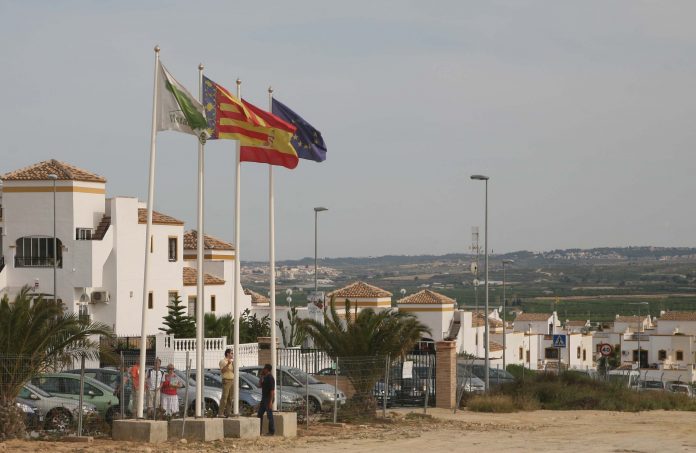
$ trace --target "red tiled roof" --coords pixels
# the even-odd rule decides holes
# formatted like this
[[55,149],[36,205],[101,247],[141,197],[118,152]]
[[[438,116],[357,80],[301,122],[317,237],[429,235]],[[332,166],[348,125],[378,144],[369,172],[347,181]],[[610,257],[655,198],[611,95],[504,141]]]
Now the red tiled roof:
[[451,305],[457,302],[453,299],[436,292],[426,289],[425,289],[397,301],[397,304],[438,304]]
[[640,322],[646,320],[646,317],[636,316],[617,316],[614,321],[614,322],[635,323]]
[[588,321],[582,320],[568,320],[570,321],[566,321],[565,325],[568,326],[578,327],[582,327],[586,326],[587,322]]
[[357,281],[343,288],[334,291],[327,294],[327,297],[347,298],[351,299],[368,298],[380,298],[391,297],[392,293],[378,287],[365,283],[361,281]]
[[554,315],[547,313],[526,313],[522,312],[524,313],[519,313],[515,319],[515,322],[520,321],[546,321]]
[[[193,286],[197,285],[197,269],[189,267],[183,267],[183,282],[184,286]],[[204,285],[221,285],[225,284],[225,280],[219,278],[209,274],[204,274]]]
[[489,341],[489,347],[490,351],[502,351],[503,349],[503,345],[494,341]]
[[[204,250],[235,250],[234,245],[209,235],[204,235]],[[197,230],[189,230],[184,233],[184,250],[197,250]]]
[[105,183],[106,179],[99,175],[92,173],[69,164],[52,159],[52,160],[43,161],[5,174],[0,179],[10,181],[33,180],[49,180],[48,175],[55,174],[58,180],[67,180],[91,182]]
[[[170,216],[160,213],[154,210],[152,220],[153,224],[168,225],[184,225],[184,222]],[[147,208],[138,208],[138,224],[147,224]]]
[[261,294],[249,289],[244,289],[244,293],[251,296],[251,300],[252,304],[257,305],[266,305],[270,304],[270,299],[267,297]]
[[[478,327],[485,326],[485,316],[483,312],[473,312],[472,319],[472,327]],[[489,317],[489,326],[496,327],[503,327],[503,321]]]
[[659,317],[659,321],[696,321],[696,312],[676,311],[668,311]]

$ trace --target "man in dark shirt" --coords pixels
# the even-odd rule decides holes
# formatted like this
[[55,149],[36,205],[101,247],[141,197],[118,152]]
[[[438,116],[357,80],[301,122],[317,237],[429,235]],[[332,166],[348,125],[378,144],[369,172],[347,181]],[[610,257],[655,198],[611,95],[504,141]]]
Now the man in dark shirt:
[[272,374],[272,367],[270,364],[266,364],[261,372],[260,383],[262,390],[262,398],[257,415],[260,418],[261,434],[263,434],[263,415],[265,411],[268,415],[269,425],[268,435],[274,435],[275,431],[273,413],[273,404],[275,393],[275,381]]

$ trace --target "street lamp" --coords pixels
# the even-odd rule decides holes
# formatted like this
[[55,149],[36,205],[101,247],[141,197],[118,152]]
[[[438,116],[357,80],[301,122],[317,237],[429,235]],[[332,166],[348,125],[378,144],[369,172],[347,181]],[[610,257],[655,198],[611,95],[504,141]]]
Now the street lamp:
[[49,174],[47,179],[52,180],[53,184],[53,296],[54,302],[57,302],[56,286],[57,276],[57,252],[56,229],[56,181],[59,177],[55,174]]
[[318,244],[317,221],[318,213],[323,211],[327,211],[329,208],[321,207],[314,207],[315,217],[315,253],[314,268],[315,266],[314,273],[314,286],[315,298],[318,289],[317,278],[317,268]]
[[506,275],[505,266],[514,263],[514,260],[508,259],[502,259],[503,277],[503,331],[503,369],[506,370],[506,334]]
[[286,296],[286,300],[288,303],[289,308],[291,308],[291,304],[292,300],[291,296],[293,292],[291,288],[287,288],[285,292],[287,297]]
[[488,317],[489,303],[489,278],[488,273],[489,269],[488,262],[488,183],[489,177],[482,175],[472,175],[470,179],[485,182],[485,225],[484,230],[485,238],[484,242],[485,256],[485,306],[484,321],[485,325],[484,334],[485,338],[484,341],[485,363],[484,378],[486,392],[488,392],[490,387],[489,374],[490,359],[489,354],[489,321]]

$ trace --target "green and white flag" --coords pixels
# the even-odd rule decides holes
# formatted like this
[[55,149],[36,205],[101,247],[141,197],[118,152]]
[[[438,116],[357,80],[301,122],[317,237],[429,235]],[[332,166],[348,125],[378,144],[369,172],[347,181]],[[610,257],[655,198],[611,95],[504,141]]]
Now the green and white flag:
[[157,131],[172,130],[194,135],[204,139],[209,136],[205,110],[202,104],[193,97],[168,71],[160,62],[157,92]]

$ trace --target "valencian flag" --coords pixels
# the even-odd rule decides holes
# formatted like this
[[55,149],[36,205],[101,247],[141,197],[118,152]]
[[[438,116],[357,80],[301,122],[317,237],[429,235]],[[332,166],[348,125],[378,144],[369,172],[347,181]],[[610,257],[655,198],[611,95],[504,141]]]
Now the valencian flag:
[[273,115],[243,100],[239,100],[226,89],[204,76],[203,85],[203,104],[206,112],[208,127],[211,134],[210,139],[231,139],[240,141],[240,161],[265,163],[283,166],[291,169],[296,167],[298,163],[298,156],[290,142],[296,128],[292,125]]
[[299,158],[323,162],[326,158],[327,149],[320,132],[291,109],[279,101],[274,98],[272,101],[272,113],[278,117],[292,124],[297,128],[291,142],[298,155]]
[[157,91],[157,118],[156,131],[172,130],[199,136],[207,133],[207,122],[204,107],[175,79],[171,75],[163,65],[159,62],[159,73]]

